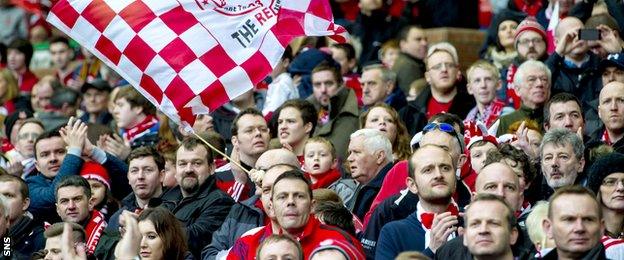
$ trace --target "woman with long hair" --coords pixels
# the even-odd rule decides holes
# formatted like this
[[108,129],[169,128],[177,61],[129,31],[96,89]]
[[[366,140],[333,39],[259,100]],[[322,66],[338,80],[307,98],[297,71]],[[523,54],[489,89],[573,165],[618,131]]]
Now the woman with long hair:
[[15,106],[13,100],[18,97],[19,92],[18,81],[11,72],[7,69],[0,69],[0,114],[6,116],[11,113],[15,110]]
[[393,150],[394,161],[407,160],[410,154],[410,145],[409,147],[410,137],[406,127],[400,119],[396,110],[390,106],[384,103],[374,105],[360,116],[360,128],[372,128],[377,129],[383,132],[392,144]]
[[129,259],[138,256],[142,259],[167,260],[179,260],[188,259],[190,256],[187,245],[187,241],[180,222],[176,218],[173,214],[166,209],[161,207],[147,208],[136,219],[132,213],[126,211],[122,214],[120,223],[124,224],[125,231],[122,238],[115,249],[115,256],[119,259]]

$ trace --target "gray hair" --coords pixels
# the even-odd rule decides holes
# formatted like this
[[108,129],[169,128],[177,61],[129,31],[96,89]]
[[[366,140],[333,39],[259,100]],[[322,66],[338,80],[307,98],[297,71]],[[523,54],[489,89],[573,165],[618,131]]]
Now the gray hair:
[[523,79],[525,76],[527,70],[532,68],[537,69],[544,71],[547,75],[549,82],[551,82],[551,71],[543,62],[535,60],[527,60],[519,66],[514,76],[513,83],[516,88],[522,85],[523,83]]
[[10,210],[8,204],[8,200],[4,195],[0,194],[0,210],[2,211],[2,215],[4,218],[8,218],[10,213],[9,210]]
[[381,78],[383,82],[396,82],[397,77],[396,73],[384,65],[382,64],[372,64],[366,66],[362,69],[362,73],[363,72],[370,70],[376,69],[380,70],[381,74]]
[[546,144],[554,144],[558,146],[564,146],[569,143],[573,148],[576,157],[579,161],[584,155],[584,146],[583,142],[580,137],[576,134],[565,128],[560,129],[552,129],[546,133],[543,137],[542,141],[539,148],[540,156],[541,158],[543,155],[543,150]]
[[363,145],[369,153],[373,153],[380,150],[385,151],[386,159],[391,162],[393,161],[393,153],[392,146],[389,140],[380,130],[376,129],[360,129],[350,135],[351,140],[355,138],[360,136],[364,137]]
[[440,42],[430,46],[427,52],[427,59],[434,53],[439,51],[443,51],[449,53],[451,56],[455,64],[459,64],[458,55],[456,48],[450,43],[448,42]]

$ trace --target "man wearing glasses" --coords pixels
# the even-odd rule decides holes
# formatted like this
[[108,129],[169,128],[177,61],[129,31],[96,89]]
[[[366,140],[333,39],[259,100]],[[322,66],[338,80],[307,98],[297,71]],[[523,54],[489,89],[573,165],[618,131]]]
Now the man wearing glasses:
[[501,71],[501,78],[504,84],[498,94],[500,100],[505,100],[509,104],[513,104],[514,108],[518,109],[521,105],[520,98],[516,92],[514,84],[514,77],[520,64],[528,60],[536,60],[545,61],[548,56],[546,50],[546,33],[544,29],[534,18],[530,17],[521,22],[516,29],[515,38],[515,45],[518,55],[509,66]]
[[497,126],[496,136],[498,136],[509,133],[509,127],[515,122],[528,119],[537,122],[540,127],[543,126],[543,108],[546,102],[550,99],[551,77],[551,72],[545,64],[539,61],[529,60],[520,65],[515,75],[514,80],[515,89],[521,100],[521,105],[519,109],[509,114],[500,117],[493,127]]
[[459,68],[457,52],[454,46],[446,42],[442,42],[434,45],[429,48],[425,62],[427,70],[425,73],[425,78],[430,87],[425,89],[414,101],[409,102],[407,106],[400,111],[400,115],[411,135],[413,135],[421,130],[427,120],[439,113],[445,112],[455,114],[464,119],[468,113],[475,105],[475,101],[467,92],[464,86],[460,86],[461,73]]

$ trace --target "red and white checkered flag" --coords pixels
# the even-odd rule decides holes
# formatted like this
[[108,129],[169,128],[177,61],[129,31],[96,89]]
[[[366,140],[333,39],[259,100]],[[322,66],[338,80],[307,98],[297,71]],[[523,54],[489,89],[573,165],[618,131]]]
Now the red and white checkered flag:
[[334,23],[328,0],[81,0],[60,0],[52,9],[47,20],[85,47],[121,75],[143,95],[174,121],[184,124],[193,125],[196,114],[206,114],[250,89],[268,75],[279,61],[287,44],[295,37],[304,35],[317,36],[329,36],[341,42],[346,40],[346,30]]

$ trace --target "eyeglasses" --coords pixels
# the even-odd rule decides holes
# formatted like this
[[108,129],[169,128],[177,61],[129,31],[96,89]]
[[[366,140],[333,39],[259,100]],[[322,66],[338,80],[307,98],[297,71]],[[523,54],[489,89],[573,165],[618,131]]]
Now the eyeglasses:
[[30,139],[29,138],[33,140],[37,139],[37,136],[38,138],[40,134],[38,133],[23,133],[18,135],[18,139],[22,140],[26,139]]
[[620,179],[616,178],[605,178],[602,183],[602,185],[609,187],[611,187],[615,186],[620,183],[624,186],[624,178]]
[[449,69],[453,69],[457,68],[457,64],[452,63],[448,62],[446,63],[442,62],[444,63],[439,63],[430,67],[429,69],[432,70],[441,70],[444,68],[442,67]]
[[433,123],[428,123],[423,129],[423,135],[427,133],[436,129],[438,129],[443,132],[450,134],[450,135],[455,137],[458,142],[458,144],[462,153],[463,153],[463,142],[461,141],[459,136],[452,125],[447,123],[441,123],[431,122]]
[[531,39],[523,39],[518,41],[518,44],[521,45],[526,46],[530,44],[531,43],[533,43],[533,45],[537,45],[545,42],[544,41],[542,38],[533,38]]

